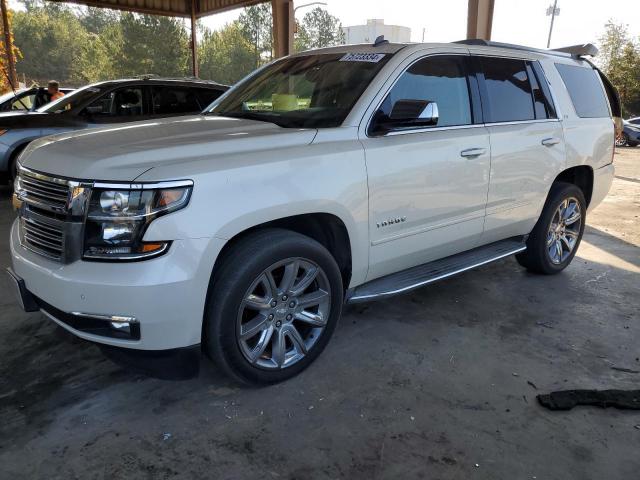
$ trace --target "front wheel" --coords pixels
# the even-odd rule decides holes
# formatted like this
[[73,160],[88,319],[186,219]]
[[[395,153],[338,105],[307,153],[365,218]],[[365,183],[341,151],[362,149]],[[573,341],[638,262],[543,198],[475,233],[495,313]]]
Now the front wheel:
[[547,274],[555,274],[567,267],[575,255],[583,235],[585,226],[586,204],[582,190],[575,185],[561,182],[553,185],[542,213],[527,241],[527,250],[516,255],[518,262],[532,272]]
[[320,244],[309,237],[285,230],[269,229],[254,233],[240,240],[227,251],[212,279],[204,322],[204,341],[207,354],[224,372],[244,383],[267,384],[283,381],[299,373],[317,358],[328,342],[340,317],[343,300],[343,289],[340,271],[332,255]]
[[615,142],[615,146],[618,147],[623,147],[628,145],[628,140],[629,142],[628,136],[624,133],[623,133],[616,137]]

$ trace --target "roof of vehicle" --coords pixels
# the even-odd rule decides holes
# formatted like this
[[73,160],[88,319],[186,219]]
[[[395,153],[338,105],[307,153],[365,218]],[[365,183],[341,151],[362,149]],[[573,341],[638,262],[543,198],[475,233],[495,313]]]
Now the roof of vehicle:
[[195,85],[214,88],[229,88],[229,86],[209,80],[200,79],[193,77],[172,78],[168,77],[162,77],[151,75],[142,75],[138,77],[109,80],[98,82],[88,85],[93,87],[104,86],[111,86],[120,85],[124,83],[133,83],[148,82],[152,84],[155,83],[160,83],[164,84],[169,83],[174,83],[184,85]]
[[351,44],[305,51],[292,56],[303,56],[313,54],[350,53],[354,52],[361,53],[373,53],[394,54],[405,48],[413,47],[413,49],[417,49],[427,47],[440,47],[469,46],[484,47],[489,49],[512,50],[520,52],[527,52],[545,55],[549,55],[571,59],[582,59],[587,56],[595,56],[598,52],[597,48],[591,44],[576,45],[554,49],[540,49],[519,45],[475,39],[464,40],[448,43],[415,43],[411,42],[403,43],[392,43],[382,39],[378,38],[375,43],[359,44]]

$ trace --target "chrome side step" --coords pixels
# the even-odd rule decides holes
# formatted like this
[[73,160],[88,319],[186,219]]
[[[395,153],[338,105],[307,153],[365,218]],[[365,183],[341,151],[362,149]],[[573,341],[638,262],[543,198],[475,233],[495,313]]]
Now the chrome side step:
[[425,285],[492,262],[525,250],[526,246],[524,236],[500,241],[405,270],[376,279],[359,286],[347,293],[346,303],[358,303],[381,299],[398,294],[407,292]]

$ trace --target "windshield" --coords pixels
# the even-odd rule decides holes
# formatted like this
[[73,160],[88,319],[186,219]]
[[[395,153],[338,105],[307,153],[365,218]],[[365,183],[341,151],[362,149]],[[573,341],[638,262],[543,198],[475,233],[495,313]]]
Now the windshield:
[[261,70],[234,88],[224,97],[213,105],[207,113],[223,116],[246,118],[271,122],[283,127],[312,128],[337,127],[342,123],[360,96],[391,55],[378,53],[371,54],[342,53],[338,54],[322,54],[289,58],[274,63]]
[[11,91],[2,95],[0,95],[0,104],[1,104],[13,98],[14,96],[19,95],[23,92],[27,90],[28,89],[19,89],[21,90],[16,90],[15,95],[13,91]]
[[80,89],[73,91],[54,101],[45,105],[37,110],[38,112],[61,113],[72,109],[82,104],[91,99],[101,92],[101,88],[94,86],[87,86]]

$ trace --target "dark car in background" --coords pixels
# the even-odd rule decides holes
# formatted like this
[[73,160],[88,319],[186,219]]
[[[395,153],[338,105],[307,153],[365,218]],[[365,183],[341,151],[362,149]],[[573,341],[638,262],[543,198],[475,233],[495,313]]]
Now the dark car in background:
[[94,84],[81,88],[32,112],[23,113],[15,112],[0,113],[0,176],[11,182],[15,176],[16,158],[29,142],[44,136],[76,130],[158,118],[191,114],[201,112],[230,87],[210,81],[194,79],[169,79],[143,77],[145,78],[107,81]]
[[[48,92],[46,87],[33,86],[32,87],[9,92],[0,96],[0,112],[25,112],[34,111],[48,104],[51,100],[51,96]],[[59,90],[66,95],[74,90],[70,88],[60,88]]]
[[640,144],[640,118],[634,118],[623,121],[623,130],[620,134],[616,139],[616,146],[620,147],[624,146],[635,147]]

